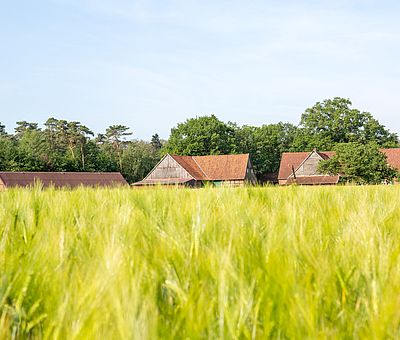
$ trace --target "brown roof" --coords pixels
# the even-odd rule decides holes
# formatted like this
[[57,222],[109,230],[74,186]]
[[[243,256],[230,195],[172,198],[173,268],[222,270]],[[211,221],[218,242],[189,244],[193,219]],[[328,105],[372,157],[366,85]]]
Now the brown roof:
[[199,180],[244,180],[246,176],[247,165],[249,160],[249,154],[240,154],[236,155],[219,155],[197,156],[181,156],[171,155],[194,179]]
[[207,178],[213,180],[244,180],[246,176],[247,165],[249,160],[249,154],[240,154],[236,155],[227,155],[205,156],[194,156],[193,158]]
[[43,186],[66,187],[76,187],[81,185],[86,186],[103,186],[124,185],[128,184],[121,174],[118,172],[103,173],[87,172],[0,172],[0,178],[6,187],[22,186],[23,187],[32,185],[37,181],[41,182]]
[[324,176],[305,176],[297,177],[295,180],[292,176],[288,179],[286,184],[292,184],[296,183],[302,185],[322,185],[337,184],[339,180],[339,176],[328,176],[322,175]]
[[[282,155],[279,172],[278,177],[280,179],[287,179],[292,173],[292,166],[296,170],[301,164],[312,152],[294,152],[290,153],[285,151]],[[331,151],[325,152],[317,152],[323,159],[329,159],[336,153]]]
[[209,179],[207,177],[202,171],[199,167],[197,163],[195,162],[194,157],[190,156],[185,156],[171,155],[171,157],[183,167],[194,179],[199,180],[205,180]]
[[390,148],[386,149],[380,149],[380,151],[386,155],[388,164],[394,168],[400,171],[400,148]]

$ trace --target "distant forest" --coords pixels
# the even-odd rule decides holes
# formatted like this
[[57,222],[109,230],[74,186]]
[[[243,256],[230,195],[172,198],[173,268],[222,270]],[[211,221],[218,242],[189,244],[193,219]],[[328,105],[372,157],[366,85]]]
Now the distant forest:
[[341,98],[333,98],[316,103],[302,114],[298,125],[282,122],[257,126],[239,126],[233,122],[223,122],[214,115],[191,118],[173,128],[167,141],[161,141],[157,133],[153,135],[151,141],[136,140],[131,129],[123,125],[111,125],[104,133],[96,135],[90,129],[79,122],[50,118],[44,124],[44,128],[40,128],[37,122],[17,121],[14,134],[8,134],[4,125],[0,124],[0,171],[120,171],[129,182],[134,182],[143,178],[166,152],[182,155],[192,155],[250,153],[257,176],[278,171],[281,153],[289,151],[309,151],[315,148],[322,151],[332,150],[339,144],[354,143],[361,145],[373,144],[379,147],[399,147],[398,136],[384,127],[369,113],[354,109],[350,100]]

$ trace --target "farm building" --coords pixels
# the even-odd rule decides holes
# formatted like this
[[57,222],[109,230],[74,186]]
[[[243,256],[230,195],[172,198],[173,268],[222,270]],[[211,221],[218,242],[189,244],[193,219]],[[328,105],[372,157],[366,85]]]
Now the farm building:
[[[335,152],[321,152],[314,150],[311,152],[303,152],[283,153],[282,155],[278,177],[278,181],[280,185],[284,185],[296,183],[303,185],[332,185],[337,184],[339,180],[339,176],[322,175],[317,172],[318,164],[321,160],[325,160],[330,158],[335,155]],[[389,149],[381,149],[381,152],[386,155],[388,164],[394,168],[400,170],[400,148],[393,148]]]
[[255,176],[249,154],[229,155],[190,156],[181,156],[166,154],[146,177],[142,181],[132,184],[136,186],[163,185],[181,185],[193,187],[200,187],[207,183],[211,183],[216,186],[224,185],[231,186],[242,186],[246,183],[256,183],[256,176]]
[[115,173],[76,172],[0,172],[0,189],[3,189],[13,187],[26,187],[34,185],[36,182],[40,182],[44,187],[53,186],[58,188],[63,187],[91,186],[91,187],[102,186],[107,186],[126,185],[128,184],[121,174],[117,172]]

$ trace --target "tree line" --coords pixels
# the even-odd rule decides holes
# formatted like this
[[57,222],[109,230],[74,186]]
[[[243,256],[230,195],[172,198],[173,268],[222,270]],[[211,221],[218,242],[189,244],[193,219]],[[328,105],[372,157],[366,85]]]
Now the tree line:
[[[278,171],[282,152],[311,151],[314,147],[321,151],[338,150],[339,154],[357,155],[375,159],[378,165],[375,171],[386,174],[373,176],[364,182],[380,182],[382,176],[393,177],[391,172],[382,171],[383,159],[377,159],[380,147],[399,147],[398,136],[386,128],[370,113],[354,109],[350,100],[342,98],[334,98],[322,101],[309,108],[302,114],[298,125],[282,122],[257,126],[239,126],[233,122],[223,122],[214,115],[191,118],[173,128],[167,141],[161,141],[157,134],[153,135],[151,141],[131,139],[132,133],[129,128],[123,125],[111,125],[104,133],[96,135],[87,127],[76,121],[70,122],[53,118],[49,118],[44,124],[44,128],[39,128],[38,124],[24,121],[18,122],[13,134],[6,133],[4,126],[0,124],[0,171],[120,171],[129,182],[138,181],[144,177],[165,153],[188,155],[250,153],[255,171],[259,178],[266,174]],[[357,175],[363,172],[353,168],[359,163],[359,158],[353,160],[353,164],[343,164],[343,158],[338,158],[321,166],[321,171],[335,173],[352,170],[352,180],[358,181]],[[366,173],[371,173],[371,165],[368,171],[364,169]]]
[[132,182],[144,177],[159,159],[162,146],[159,136],[155,134],[150,142],[138,140],[126,140],[132,133],[128,127],[121,125],[113,125],[107,128],[105,132],[96,136],[89,128],[79,122],[49,118],[44,124],[44,129],[39,128],[37,123],[23,121],[17,122],[14,134],[6,133],[5,126],[0,123],[0,171],[42,171],[81,172],[85,171],[112,172],[116,171],[121,172],[128,181]]

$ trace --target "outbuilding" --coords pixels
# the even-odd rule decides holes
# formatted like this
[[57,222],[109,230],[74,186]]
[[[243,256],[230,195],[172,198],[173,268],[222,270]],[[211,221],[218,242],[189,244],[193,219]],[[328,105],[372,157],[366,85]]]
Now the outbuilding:
[[248,183],[255,184],[256,180],[249,154],[223,155],[191,156],[182,156],[166,154],[160,161],[142,181],[132,184],[136,186],[169,185],[177,185],[193,187],[200,187],[208,183],[217,186],[242,186]]
[[39,183],[44,187],[52,186],[57,188],[66,187],[72,188],[80,186],[100,187],[109,186],[128,185],[128,184],[122,175],[118,172],[38,172],[0,172],[0,189],[4,189],[12,187],[27,187],[35,185],[35,183]]
[[[338,183],[340,176],[335,176],[325,175],[318,173],[318,165],[320,161],[329,159],[335,155],[335,152],[331,151],[324,151],[320,152],[315,149],[310,152],[288,152],[282,154],[278,177],[278,181],[280,185],[298,184],[303,185],[334,185]],[[400,171],[400,148],[383,148],[379,150],[386,155],[388,165]]]

